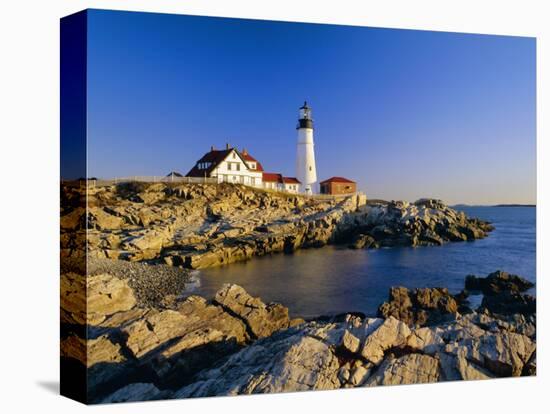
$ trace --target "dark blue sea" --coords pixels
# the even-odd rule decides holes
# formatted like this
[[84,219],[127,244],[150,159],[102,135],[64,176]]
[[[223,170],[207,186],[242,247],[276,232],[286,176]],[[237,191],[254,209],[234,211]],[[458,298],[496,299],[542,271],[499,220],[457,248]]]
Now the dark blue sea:
[[[302,250],[292,254],[277,254],[227,266],[202,270],[196,274],[196,286],[194,292],[211,298],[222,284],[228,282],[239,284],[254,296],[260,296],[265,302],[276,301],[288,306],[293,316],[310,317],[354,311],[374,315],[379,304],[387,299],[389,287],[399,285],[409,287],[448,287],[452,293],[458,293],[464,286],[465,276],[469,274],[484,276],[496,270],[502,270],[522,276],[534,282],[536,275],[536,207],[459,207],[468,215],[490,221],[496,229],[485,239],[468,242],[457,242],[433,247],[389,248],[370,250],[355,250],[339,247],[329,247]],[[474,297],[473,302],[479,299]]]

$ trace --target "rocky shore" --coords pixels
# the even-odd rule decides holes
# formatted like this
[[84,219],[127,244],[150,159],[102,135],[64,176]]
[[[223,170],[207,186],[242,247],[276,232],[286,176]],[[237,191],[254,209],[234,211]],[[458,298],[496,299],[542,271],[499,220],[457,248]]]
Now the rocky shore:
[[81,208],[85,190],[67,186],[62,186],[61,239],[63,257],[80,256],[86,247],[89,257],[116,259],[166,264],[171,266],[195,269],[226,264],[268,254],[283,252],[289,253],[302,248],[320,247],[329,244],[343,244],[355,248],[440,245],[447,242],[473,240],[485,237],[493,229],[489,223],[468,216],[445,205],[440,200],[422,199],[415,202],[367,202],[366,197],[360,194],[337,198],[319,198],[265,191],[234,184],[203,184],[128,183],[87,189],[88,210]]
[[[111,267],[100,262],[86,279],[77,268],[66,269],[62,276],[62,363],[71,370],[88,369],[88,398],[91,403],[102,403],[141,400],[342,388],[397,384],[412,384],[456,380],[483,379],[536,374],[536,300],[525,292],[533,285],[519,276],[496,272],[484,278],[468,276],[465,281],[465,290],[454,296],[443,288],[408,289],[401,287],[391,288],[387,302],[380,305],[378,315],[347,314],[307,320],[289,317],[289,310],[282,304],[265,302],[251,296],[241,286],[226,284],[210,299],[194,295],[183,297],[167,288],[164,294],[176,296],[174,300],[162,303],[145,300],[132,287],[131,270],[145,274],[144,269],[135,270],[132,263],[122,262]],[[483,292],[484,300],[478,309],[471,309],[468,302],[469,290]],[[81,313],[82,300],[87,303],[87,313]],[[164,272],[153,265],[153,272]]]

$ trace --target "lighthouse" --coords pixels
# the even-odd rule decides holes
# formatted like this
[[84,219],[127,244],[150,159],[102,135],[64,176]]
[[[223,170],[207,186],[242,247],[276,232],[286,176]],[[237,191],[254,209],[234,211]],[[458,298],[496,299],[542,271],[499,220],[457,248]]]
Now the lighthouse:
[[305,101],[304,104],[299,110],[299,118],[297,128],[297,145],[296,168],[296,177],[301,183],[301,191],[306,194],[311,194],[316,193],[317,176],[314,151],[313,128],[313,121],[310,107]]

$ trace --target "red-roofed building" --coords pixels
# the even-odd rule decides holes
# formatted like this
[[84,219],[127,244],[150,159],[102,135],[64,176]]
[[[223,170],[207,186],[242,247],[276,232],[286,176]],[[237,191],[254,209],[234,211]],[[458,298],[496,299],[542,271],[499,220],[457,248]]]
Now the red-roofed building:
[[262,177],[263,183],[263,187],[267,189],[272,189],[276,190],[289,192],[294,193],[298,193],[300,190],[300,181],[293,177],[285,177],[278,173],[268,173],[264,172]]
[[348,194],[355,193],[357,190],[356,186],[356,182],[343,177],[339,177],[335,176],[321,182],[320,183],[320,190],[321,194],[329,194],[333,195]]
[[186,177],[213,178],[217,178],[218,183],[226,182],[253,186],[263,188],[296,193],[300,191],[300,181],[293,177],[284,177],[282,174],[265,172],[260,162],[247,152],[246,148],[240,151],[227,145],[224,150],[216,150],[214,147],[196,162],[195,166],[187,173]]

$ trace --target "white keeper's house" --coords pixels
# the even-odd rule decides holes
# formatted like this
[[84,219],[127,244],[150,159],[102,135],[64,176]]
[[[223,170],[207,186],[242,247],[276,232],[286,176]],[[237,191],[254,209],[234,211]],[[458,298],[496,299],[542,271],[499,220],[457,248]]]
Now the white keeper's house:
[[260,162],[250,155],[246,149],[240,151],[235,148],[231,147],[227,144],[225,149],[221,150],[217,150],[212,146],[209,152],[199,159],[191,170],[186,175],[187,177],[216,178],[218,183],[224,182],[238,184],[242,184],[260,188],[270,189],[295,193],[300,192],[300,183],[295,177],[284,177],[282,174],[265,172]]

